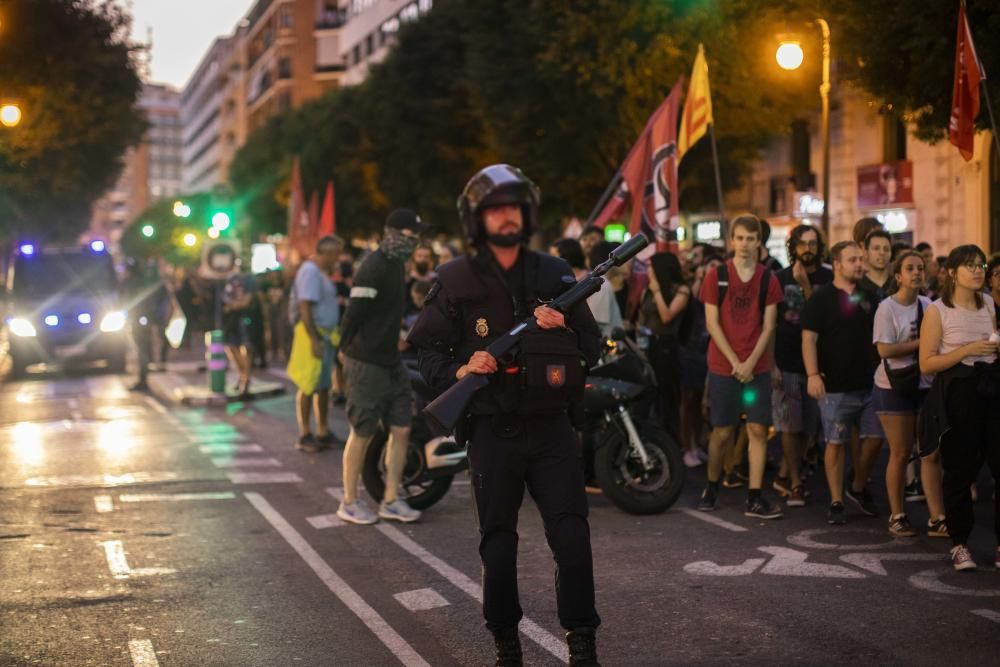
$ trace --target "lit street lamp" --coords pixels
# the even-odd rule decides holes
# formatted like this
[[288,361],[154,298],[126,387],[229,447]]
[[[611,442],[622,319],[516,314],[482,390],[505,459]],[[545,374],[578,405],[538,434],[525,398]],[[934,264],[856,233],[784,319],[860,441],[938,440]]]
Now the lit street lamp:
[[[821,225],[824,235],[829,238],[830,174],[830,132],[829,111],[830,73],[830,32],[828,23],[823,18],[817,18],[812,22],[820,28],[822,35],[822,79],[819,89],[821,100],[821,132],[823,144],[823,182],[822,186],[823,202]],[[803,63],[804,55],[799,41],[781,41],[775,55],[778,65],[787,71],[796,69]]]
[[18,105],[13,103],[7,103],[0,106],[0,121],[5,127],[12,128],[17,126],[20,122],[22,118],[22,113]]

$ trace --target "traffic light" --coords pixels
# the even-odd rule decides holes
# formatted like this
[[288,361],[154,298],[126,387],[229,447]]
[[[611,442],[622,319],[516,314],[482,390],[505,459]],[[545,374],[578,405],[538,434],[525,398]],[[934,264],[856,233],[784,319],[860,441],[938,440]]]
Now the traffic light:
[[211,218],[212,227],[219,230],[220,232],[225,231],[230,227],[232,221],[229,213],[222,211],[216,211]]
[[191,207],[180,200],[176,200],[173,205],[173,214],[177,217],[184,218],[188,218],[191,214]]
[[155,234],[155,228],[152,226],[154,225],[146,224],[142,226],[141,231],[142,235],[147,238],[152,238]]

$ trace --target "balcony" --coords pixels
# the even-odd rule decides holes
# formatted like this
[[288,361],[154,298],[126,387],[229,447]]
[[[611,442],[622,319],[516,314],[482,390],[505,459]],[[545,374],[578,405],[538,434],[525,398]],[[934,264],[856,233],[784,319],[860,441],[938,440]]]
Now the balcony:
[[314,26],[315,30],[329,30],[341,28],[347,21],[348,15],[346,9],[326,8],[320,13]]

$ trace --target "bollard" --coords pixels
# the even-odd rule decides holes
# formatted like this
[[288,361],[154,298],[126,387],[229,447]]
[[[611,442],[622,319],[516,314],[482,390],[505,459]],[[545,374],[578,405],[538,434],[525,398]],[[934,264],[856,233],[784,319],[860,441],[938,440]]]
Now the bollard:
[[211,391],[218,394],[225,394],[227,362],[223,340],[223,334],[221,330],[214,330],[205,333],[206,355],[206,364],[208,375],[208,383]]

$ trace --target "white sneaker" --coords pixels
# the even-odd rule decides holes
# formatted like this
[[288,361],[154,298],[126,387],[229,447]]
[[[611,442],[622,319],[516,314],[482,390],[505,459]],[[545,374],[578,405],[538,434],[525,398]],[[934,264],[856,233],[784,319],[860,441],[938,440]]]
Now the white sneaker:
[[974,570],[977,566],[968,549],[965,545],[959,545],[954,547],[950,550],[951,558],[954,569],[958,571],[969,570]]
[[421,512],[412,508],[404,501],[398,498],[387,505],[385,502],[380,504],[378,516],[387,520],[393,520],[408,523],[417,521],[421,517]]
[[356,501],[349,504],[341,503],[336,515],[343,520],[352,523],[360,525],[369,525],[377,523],[378,518],[367,506],[360,502]]
[[684,454],[683,459],[684,465],[689,468],[695,468],[705,464],[695,450],[687,450]]

